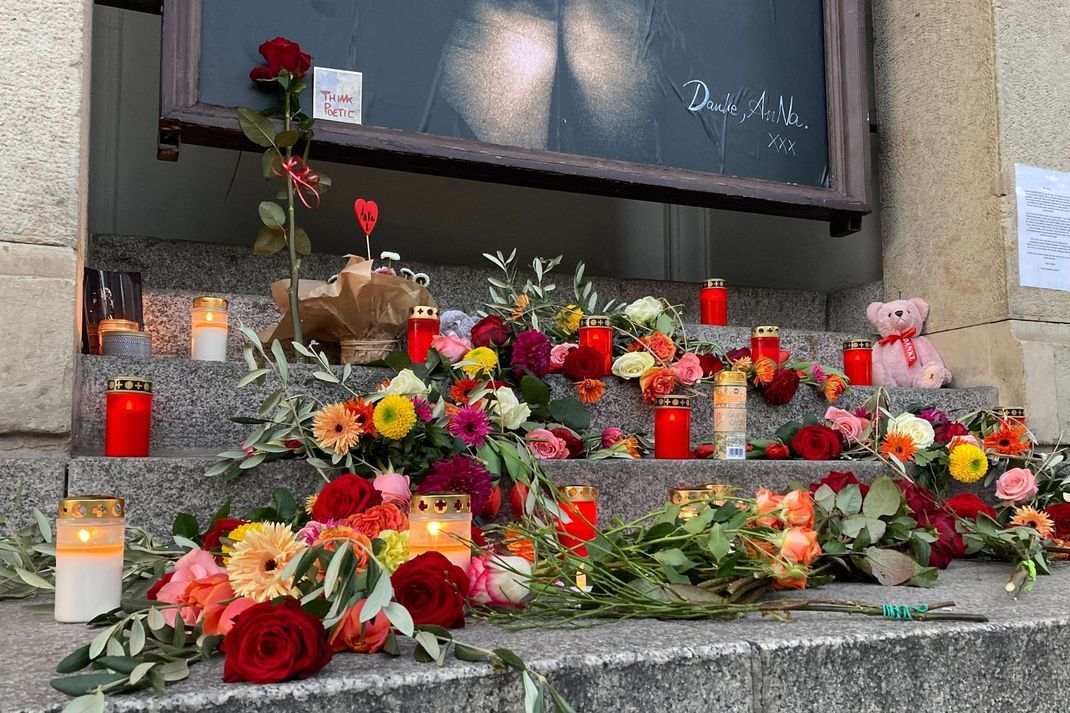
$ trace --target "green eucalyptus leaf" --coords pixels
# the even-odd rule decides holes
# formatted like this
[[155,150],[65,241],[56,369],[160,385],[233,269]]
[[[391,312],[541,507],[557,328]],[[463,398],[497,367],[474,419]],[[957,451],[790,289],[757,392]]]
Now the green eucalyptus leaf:
[[527,670],[525,662],[511,650],[504,648],[495,648],[492,652],[509,667],[519,672],[523,672]]
[[22,581],[29,585],[38,589],[49,590],[54,590],[54,585],[35,573],[17,566],[14,571]]
[[237,388],[243,388],[256,380],[270,373],[270,370],[265,368],[260,368],[249,372],[240,379],[237,384]]
[[52,543],[52,532],[51,527],[47,519],[41,511],[36,507],[32,509],[32,514],[34,518],[41,536],[45,543]]
[[74,672],[82,669],[89,665],[90,661],[90,644],[85,644],[77,649],[60,661],[56,668],[57,673],[65,674]]
[[127,674],[119,673],[90,673],[53,679],[50,683],[57,690],[70,696],[81,696],[102,687],[127,679]]

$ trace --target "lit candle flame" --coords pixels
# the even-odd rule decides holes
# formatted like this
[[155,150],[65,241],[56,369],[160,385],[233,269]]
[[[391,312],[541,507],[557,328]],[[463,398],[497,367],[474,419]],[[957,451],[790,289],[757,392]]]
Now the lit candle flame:
[[78,531],[77,536],[80,541],[84,543],[88,542],[91,538],[91,534],[88,530],[83,528]]
[[205,320],[209,322],[213,320],[213,315],[210,311],[205,314]]
[[436,538],[439,536],[441,529],[441,523],[437,521],[432,521],[428,523],[428,531],[432,538]]

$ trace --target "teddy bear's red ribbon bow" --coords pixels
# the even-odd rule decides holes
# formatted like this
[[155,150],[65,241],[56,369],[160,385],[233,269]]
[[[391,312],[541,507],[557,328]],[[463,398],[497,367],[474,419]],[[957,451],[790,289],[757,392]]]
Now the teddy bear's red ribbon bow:
[[918,359],[916,350],[913,344],[911,337],[915,336],[917,332],[916,328],[910,328],[899,334],[891,334],[880,339],[878,343],[882,345],[894,344],[897,341],[902,341],[902,346],[908,367],[913,365]]

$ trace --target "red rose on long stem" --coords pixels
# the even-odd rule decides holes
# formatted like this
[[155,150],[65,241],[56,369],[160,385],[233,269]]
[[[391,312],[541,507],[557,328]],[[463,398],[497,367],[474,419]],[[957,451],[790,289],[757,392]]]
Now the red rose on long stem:
[[460,628],[464,626],[464,605],[469,583],[467,574],[439,552],[426,552],[403,564],[390,576],[396,600],[407,609],[416,625],[432,624],[450,628]]
[[838,432],[828,427],[821,425],[809,425],[800,429],[793,438],[791,442],[791,449],[804,460],[833,460],[839,457],[841,450],[841,442]]
[[319,618],[304,611],[296,599],[285,599],[278,603],[265,602],[256,604],[244,610],[236,619],[233,627],[225,637],[220,648],[226,656],[223,675],[225,683],[244,681],[261,684],[305,678],[320,671],[333,657],[327,634]]
[[363,512],[368,508],[382,503],[382,496],[369,481],[355,474],[349,473],[341,476],[326,485],[316,497],[311,513],[314,520],[321,522],[344,519]]
[[303,79],[311,65],[311,56],[303,52],[298,44],[280,36],[261,44],[259,48],[260,53],[266,61],[266,65],[255,67],[250,73],[250,78],[254,81],[270,81],[276,79],[282,71],[287,71],[296,79]]

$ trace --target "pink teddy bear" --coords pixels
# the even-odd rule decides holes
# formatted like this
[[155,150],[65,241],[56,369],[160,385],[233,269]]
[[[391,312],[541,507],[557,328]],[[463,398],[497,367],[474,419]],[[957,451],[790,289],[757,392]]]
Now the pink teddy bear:
[[932,343],[925,337],[917,335],[922,329],[929,310],[927,303],[920,297],[886,303],[875,302],[869,305],[866,315],[882,337],[874,346],[872,355],[873,365],[873,382],[874,386],[937,388],[949,383],[952,377]]

